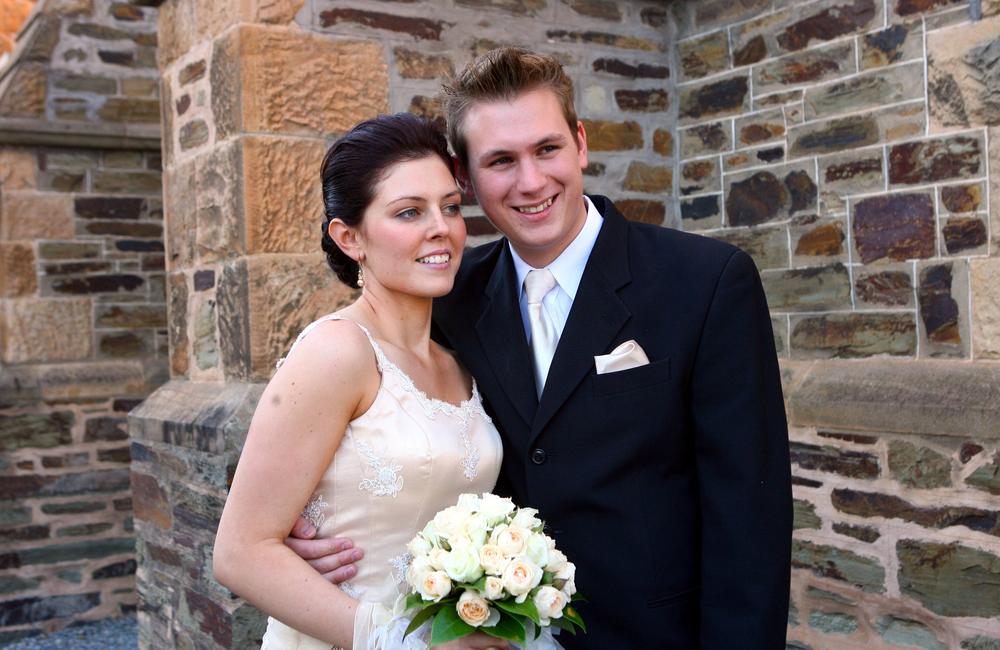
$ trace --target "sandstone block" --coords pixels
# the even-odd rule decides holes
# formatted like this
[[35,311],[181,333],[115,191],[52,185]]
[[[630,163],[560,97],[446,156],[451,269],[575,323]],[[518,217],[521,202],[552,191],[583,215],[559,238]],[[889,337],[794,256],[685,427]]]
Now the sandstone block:
[[91,302],[88,298],[76,299],[23,299],[7,302],[4,310],[5,332],[3,344],[3,359],[6,363],[45,362],[87,359],[92,353],[92,313]]
[[821,211],[825,214],[846,212],[846,195],[879,191],[884,188],[883,157],[882,148],[853,151],[821,157],[818,161]]
[[917,61],[913,63],[894,67],[890,70],[878,70],[862,74],[847,80],[805,89],[805,115],[808,120],[832,115],[923,98],[923,61]]
[[[405,34],[419,40],[441,40],[442,32],[455,24],[446,21],[404,16],[381,12],[342,8],[337,8],[324,11],[319,14],[319,22],[322,27],[327,28],[343,23],[352,23],[372,28]],[[472,0],[465,1],[476,6],[481,6],[484,1],[488,3],[494,0],[480,0],[476,3]],[[526,0],[529,2],[537,7],[537,0]]]
[[33,294],[37,289],[37,276],[34,252],[30,245],[19,243],[10,243],[0,242],[0,297],[11,298]]
[[735,121],[735,129],[737,141],[740,146],[756,145],[783,138],[785,134],[785,121],[782,109],[777,109],[756,114],[751,116],[738,118]]
[[665,217],[666,211],[662,202],[656,201],[637,199],[621,199],[615,203],[627,219],[638,222],[656,225],[662,225]]
[[616,90],[614,94],[617,105],[622,111],[643,112],[662,112],[668,110],[670,104],[669,99],[669,91],[663,87],[658,89],[644,89],[640,90],[620,89]]
[[616,58],[599,58],[594,60],[591,68],[596,72],[602,72],[614,75],[633,79],[642,78],[650,78],[665,79],[670,76],[670,67],[641,62],[633,64]]
[[15,190],[33,189],[36,185],[37,163],[34,153],[27,150],[4,148],[0,150],[0,185],[6,193]]
[[790,225],[790,231],[793,266],[815,265],[824,262],[846,262],[846,237],[844,224],[842,218],[824,219],[811,215],[794,218]]
[[6,88],[6,92],[0,98],[0,115],[15,118],[44,118],[47,93],[47,73],[45,67],[35,64],[26,64],[15,69],[13,76]]
[[959,357],[968,355],[968,324],[966,304],[968,305],[967,267],[964,261],[939,264],[928,264],[919,270],[918,300],[922,340],[921,355],[934,357]]
[[594,31],[576,31],[561,29],[551,29],[544,32],[547,38],[557,41],[571,43],[589,44],[650,52],[666,52],[665,40],[652,40],[638,37]]
[[856,270],[854,285],[854,294],[858,308],[873,307],[904,307],[913,304],[913,282],[911,278],[911,267],[901,265],[890,269],[861,267]]
[[641,192],[671,194],[673,174],[671,168],[634,161],[629,165],[623,185],[626,190]]
[[972,304],[972,342],[974,357],[984,359],[1000,359],[1000,259],[974,260],[970,263]]
[[653,148],[655,152],[663,156],[672,157],[674,140],[673,134],[670,130],[664,129],[656,129],[653,136]]
[[928,57],[928,95],[933,130],[940,130],[956,126],[964,127],[988,125],[1000,125],[1000,108],[996,95],[1000,82],[1000,35],[1000,16],[930,33],[927,37]]
[[[219,139],[230,135],[223,126],[228,119],[222,114],[233,114],[242,117],[237,130],[252,132],[323,134],[342,132],[360,120],[388,111],[388,73],[381,44],[373,42],[339,41],[293,29],[244,25],[226,37],[226,41],[237,40],[217,47],[213,61],[212,84],[221,92],[213,92],[212,107],[216,119]],[[227,80],[226,70],[237,72],[234,77]]]
[[0,239],[6,240],[71,239],[75,236],[73,221],[73,205],[71,197],[62,194],[18,191],[4,192],[0,197]]
[[631,121],[621,122],[615,122],[596,120],[582,120],[587,136],[588,150],[593,151],[615,151],[637,149],[642,148],[643,144],[642,127],[636,122]]
[[985,170],[985,144],[980,136],[952,136],[946,138],[898,144],[890,148],[888,153],[889,169],[889,183],[895,185],[928,183],[947,180],[969,178],[981,175]]
[[454,75],[454,66],[449,56],[429,54],[403,47],[396,47],[393,51],[395,60],[402,77],[412,79],[447,79]]

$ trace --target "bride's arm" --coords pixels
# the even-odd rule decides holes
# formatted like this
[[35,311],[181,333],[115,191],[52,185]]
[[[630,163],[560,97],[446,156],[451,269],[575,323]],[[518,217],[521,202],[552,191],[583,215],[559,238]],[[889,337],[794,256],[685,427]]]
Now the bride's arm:
[[369,407],[380,383],[372,351],[363,333],[350,323],[334,321],[321,324],[296,346],[264,391],[255,411],[219,526],[214,550],[213,567],[217,581],[289,626],[335,645],[351,647],[356,601],[331,584],[284,544],[284,539],[332,459],[349,421]]

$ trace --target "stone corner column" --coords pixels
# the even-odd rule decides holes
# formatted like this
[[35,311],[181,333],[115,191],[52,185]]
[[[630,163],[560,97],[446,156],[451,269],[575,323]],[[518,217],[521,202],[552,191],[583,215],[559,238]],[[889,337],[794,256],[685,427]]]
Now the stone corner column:
[[163,134],[164,191],[171,379],[129,416],[133,445],[132,478],[137,538],[140,647],[245,648],[259,642],[264,622],[261,614],[214,581],[210,566],[216,528],[253,410],[274,365],[306,323],[349,302],[354,294],[335,281],[319,251],[319,227],[322,209],[318,170],[328,139],[358,121],[388,110],[389,79],[381,42],[338,39],[305,30],[293,22],[304,2],[212,2],[173,0],[161,4],[159,28]]

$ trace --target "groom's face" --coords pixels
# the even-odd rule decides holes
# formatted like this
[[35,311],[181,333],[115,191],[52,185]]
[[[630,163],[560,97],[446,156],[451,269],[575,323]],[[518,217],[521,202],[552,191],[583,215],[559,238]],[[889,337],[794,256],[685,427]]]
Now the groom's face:
[[586,209],[583,199],[582,169],[587,165],[586,133],[578,121],[575,131],[569,129],[556,94],[547,88],[539,88],[518,95],[514,99],[475,103],[467,111],[463,125],[468,151],[468,176],[480,204],[490,221],[505,234],[522,259],[537,268],[545,266],[557,257],[580,231],[586,218]]

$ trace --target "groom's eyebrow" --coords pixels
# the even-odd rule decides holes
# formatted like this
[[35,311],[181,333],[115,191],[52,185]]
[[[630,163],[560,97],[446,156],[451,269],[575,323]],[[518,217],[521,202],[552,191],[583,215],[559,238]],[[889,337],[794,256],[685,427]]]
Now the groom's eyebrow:
[[[530,148],[536,148],[545,144],[554,142],[565,143],[566,138],[563,134],[557,133],[553,133],[542,137],[530,145]],[[507,155],[511,153],[511,150],[506,148],[497,148],[488,151],[479,157],[479,161],[482,162],[500,155]]]

